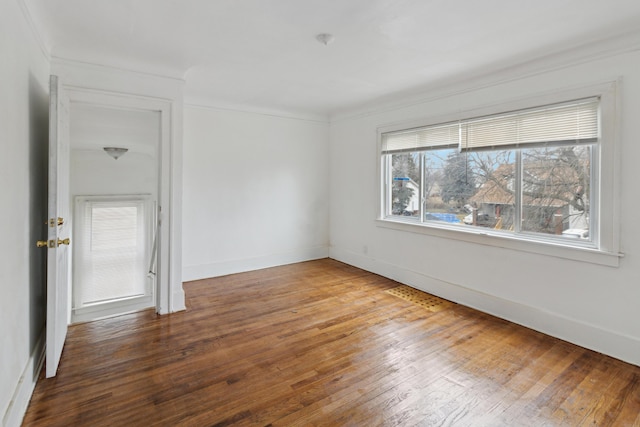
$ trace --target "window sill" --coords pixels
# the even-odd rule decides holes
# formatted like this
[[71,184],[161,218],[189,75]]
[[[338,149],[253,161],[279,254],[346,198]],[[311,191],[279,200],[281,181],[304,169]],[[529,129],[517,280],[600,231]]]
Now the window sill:
[[624,254],[608,252],[591,248],[565,245],[560,243],[525,239],[517,236],[494,233],[489,230],[479,230],[469,227],[450,226],[435,224],[416,223],[410,220],[404,220],[392,218],[376,219],[376,225],[379,227],[420,234],[484,245],[531,253],[612,267],[619,267],[619,260]]

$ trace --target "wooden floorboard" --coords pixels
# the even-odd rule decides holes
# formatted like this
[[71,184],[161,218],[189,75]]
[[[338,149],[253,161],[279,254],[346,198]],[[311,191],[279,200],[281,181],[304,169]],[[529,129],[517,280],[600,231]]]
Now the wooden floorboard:
[[640,426],[640,368],[453,303],[434,311],[386,292],[400,284],[333,260],[327,259],[186,283],[187,311],[160,317],[147,311],[71,326],[57,377],[47,380],[42,372],[23,423],[27,426],[492,426]]

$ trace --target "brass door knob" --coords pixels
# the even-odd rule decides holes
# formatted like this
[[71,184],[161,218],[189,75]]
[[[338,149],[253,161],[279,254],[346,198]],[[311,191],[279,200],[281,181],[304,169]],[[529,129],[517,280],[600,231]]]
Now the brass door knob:
[[58,239],[57,246],[64,245],[69,245],[70,243],[70,238],[66,238],[64,239]]
[[39,240],[36,242],[36,246],[39,248],[44,247],[48,247],[48,241],[44,240],[45,241]]

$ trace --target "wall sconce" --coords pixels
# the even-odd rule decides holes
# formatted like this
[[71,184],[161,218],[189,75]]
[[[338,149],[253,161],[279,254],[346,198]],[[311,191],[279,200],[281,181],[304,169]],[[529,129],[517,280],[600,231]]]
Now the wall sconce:
[[116,160],[121,156],[127,152],[128,150],[127,148],[117,147],[104,147],[103,150],[110,156],[114,159]]

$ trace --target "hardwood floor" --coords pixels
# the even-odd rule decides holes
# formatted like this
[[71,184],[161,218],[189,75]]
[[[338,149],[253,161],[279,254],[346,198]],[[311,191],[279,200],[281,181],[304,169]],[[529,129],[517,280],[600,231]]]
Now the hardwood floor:
[[24,421],[25,426],[222,426],[230,425],[295,426],[640,426],[640,368],[452,303],[429,309],[385,292],[400,284],[329,259],[186,283],[188,311],[160,317],[148,311],[70,327],[57,378],[40,378]]

